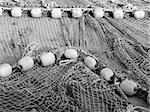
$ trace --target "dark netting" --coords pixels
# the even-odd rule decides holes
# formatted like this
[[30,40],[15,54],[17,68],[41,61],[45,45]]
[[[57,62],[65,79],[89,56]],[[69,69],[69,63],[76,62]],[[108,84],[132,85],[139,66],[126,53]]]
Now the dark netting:
[[[77,71],[75,72],[70,72],[70,76],[69,81],[68,80],[66,84],[65,82],[65,86],[68,92],[67,93],[69,94],[67,94],[72,100],[73,98],[75,103],[76,101],[77,107],[77,108],[81,109],[84,112],[84,111],[91,112],[109,112],[113,111],[116,112],[123,111],[123,109],[127,109],[126,108],[129,104],[129,102],[125,99],[122,96],[122,95],[117,94],[117,87],[110,87],[107,82],[106,82],[100,77],[94,73],[89,70],[88,68],[83,65],[83,63],[79,63],[74,67],[73,67],[72,71]],[[75,110],[76,109],[72,110],[75,111]],[[68,72],[67,74],[69,74]]]
[[[119,86],[114,83],[112,84],[108,83],[100,74],[101,69],[105,66],[113,70],[116,78],[120,78],[122,80],[126,78],[130,79],[138,83],[138,86],[145,90],[147,95],[150,88],[150,61],[148,44],[144,44],[146,39],[150,36],[147,32],[144,31],[142,25],[147,25],[150,21],[146,19],[141,20],[137,20],[132,17],[128,17],[128,16],[121,20],[114,19],[107,11],[103,18],[94,18],[92,12],[88,11],[83,14],[81,18],[72,18],[70,12],[64,12],[62,18],[56,19],[51,19],[46,11],[42,17],[37,19],[29,17],[28,12],[25,11],[23,16],[19,18],[10,17],[6,10],[3,16],[0,17],[2,35],[0,35],[0,63],[8,62],[13,66],[13,71],[11,75],[6,77],[0,77],[0,112],[133,112],[129,110],[134,110],[130,102]],[[33,68],[25,72],[16,64],[23,56],[29,56],[33,57],[35,63]],[[52,65],[44,67],[41,64],[39,57],[42,53],[49,51],[54,53],[56,57],[56,62]],[[69,48],[73,48],[77,50],[79,54],[78,60],[68,59],[64,58],[64,51]],[[87,67],[83,61],[86,56],[91,56],[97,61],[96,69],[92,70]],[[147,98],[147,96],[143,96],[142,93],[138,93],[141,98]],[[76,4],[83,3],[82,0]],[[13,24],[13,28],[9,26]]]
[[[111,86],[100,76],[96,74],[87,67],[82,61],[82,57],[85,53],[80,51],[81,55],[77,61],[69,62],[65,64],[56,63],[56,64],[46,67],[42,67],[39,62],[35,58],[35,66],[30,70],[26,72],[22,72],[17,66],[13,68],[13,74],[5,78],[1,79],[1,93],[0,91],[1,107],[2,111],[6,110],[10,112],[12,111],[19,112],[23,111],[26,112],[35,111],[32,109],[42,112],[86,112],[84,111],[91,112],[101,112],[99,111],[108,112],[125,110],[130,103],[125,99],[121,93],[117,88],[117,86]],[[56,54],[62,54],[57,51]]]

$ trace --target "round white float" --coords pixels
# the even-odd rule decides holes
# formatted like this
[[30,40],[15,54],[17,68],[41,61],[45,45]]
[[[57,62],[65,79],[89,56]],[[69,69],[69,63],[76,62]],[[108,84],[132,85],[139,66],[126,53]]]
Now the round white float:
[[46,52],[48,53],[43,53],[40,57],[41,62],[43,66],[47,66],[53,64],[54,64],[56,59],[55,60],[55,55],[51,52]]
[[89,56],[88,56],[84,59],[84,63],[91,69],[94,69],[97,63],[95,59],[93,57]]
[[13,17],[21,17],[22,15],[22,9],[19,7],[14,7],[13,9],[12,7],[11,14]]
[[141,10],[136,10],[134,13],[134,17],[137,19],[143,19],[145,16],[145,11]]
[[109,68],[103,68],[100,73],[101,76],[104,77],[105,80],[110,81],[110,79],[114,74],[113,70],[112,70]]
[[96,7],[95,9],[94,7],[93,13],[95,18],[102,18],[104,15],[104,10],[100,7]]
[[73,49],[67,49],[66,51],[65,49],[64,56],[67,58],[74,59],[78,57],[78,53],[77,50]]
[[119,9],[115,9],[117,10],[114,10],[113,15],[115,19],[123,19],[124,18],[124,14],[123,10]]
[[131,96],[135,94],[136,94],[137,91],[134,90],[139,87],[137,86],[138,85],[134,82],[130,80],[126,79],[127,80],[122,81],[120,85],[120,87],[122,90],[123,91],[128,95]]
[[30,69],[34,66],[34,59],[33,61],[32,57],[26,56],[24,57],[23,58],[19,60],[18,65],[20,65],[21,66],[23,71],[26,71]]
[[6,77],[10,75],[11,75],[12,71],[12,69],[11,65],[10,65],[6,63],[5,64],[1,64],[0,67],[0,77]]
[[0,17],[3,13],[3,9],[4,8],[0,7]]
[[82,14],[83,12],[81,8],[73,8],[72,11],[72,15],[74,18],[78,18],[82,17]]
[[62,13],[61,9],[57,8],[55,8],[51,10],[51,14],[52,18],[57,18],[55,19],[60,18],[62,17]]
[[150,106],[150,92],[147,97],[147,100]]
[[35,8],[31,9],[31,16],[35,18],[38,18],[42,16],[42,9],[40,8]]

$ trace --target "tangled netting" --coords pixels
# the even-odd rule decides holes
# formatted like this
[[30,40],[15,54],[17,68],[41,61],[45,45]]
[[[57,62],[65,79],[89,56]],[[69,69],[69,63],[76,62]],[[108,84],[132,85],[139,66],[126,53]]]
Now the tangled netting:
[[[139,84],[140,87],[149,92],[150,86],[150,58],[148,53],[149,49],[148,47],[143,45],[141,37],[146,38],[150,36],[136,27],[142,21],[131,20],[133,19],[125,20],[118,20],[111,18],[111,14],[106,13],[105,17],[100,19],[93,18],[90,14],[85,14],[79,19],[75,19],[69,18],[67,14],[60,19],[55,20],[44,17],[35,20],[27,17],[17,18],[19,22],[20,21],[24,21],[31,26],[35,26],[36,26],[36,31],[38,26],[42,27],[38,34],[41,35],[44,28],[44,35],[45,37],[41,39],[41,43],[47,47],[51,50],[56,54],[57,60],[55,64],[45,67],[41,66],[41,64],[38,59],[38,55],[44,51],[49,51],[47,50],[41,49],[35,52],[32,55],[34,59],[35,63],[34,67],[28,71],[24,72],[15,64],[13,68],[13,72],[9,77],[0,78],[0,112],[127,112],[127,107],[131,104],[123,93],[118,86],[114,84],[110,84],[103,79],[99,74],[102,67],[102,63],[106,65],[113,70],[116,76],[120,78],[124,77],[131,79]],[[61,57],[65,49],[61,49],[62,46],[72,46],[83,50],[79,50],[80,55],[78,59],[74,61],[70,60],[65,60]],[[99,64],[96,70],[90,70],[83,62],[84,56],[91,55],[94,57],[97,57],[97,61]],[[13,18],[1,17],[2,25],[6,22],[5,19],[9,21],[16,20]],[[31,49],[29,46],[29,49],[25,49],[25,53],[21,54],[22,56],[29,55]],[[47,35],[52,36],[50,41],[53,43],[49,44],[45,38]],[[40,21],[47,22],[47,24],[43,27]],[[45,32],[45,26],[53,31],[49,32],[46,30]],[[19,54],[19,46],[17,52],[13,52],[15,56]],[[59,31],[60,35],[54,34],[55,30]],[[130,23],[137,21],[136,22],[135,26],[130,25]],[[15,43],[13,48],[17,48]],[[39,24],[41,25],[37,26],[35,25]],[[8,52],[11,52],[10,48]]]
[[127,112],[127,107],[131,104],[125,96],[121,90],[118,85],[112,84],[111,85],[107,82],[98,74],[100,69],[103,67],[103,63],[99,62],[96,70],[91,70],[85,65],[83,61],[84,57],[88,55],[92,56],[98,61],[94,56],[82,50],[77,49],[79,53],[79,56],[77,60],[69,60],[64,59],[62,50],[66,49],[63,48],[56,51],[55,52],[57,59],[55,64],[45,67],[41,66],[38,56],[34,58],[35,63],[34,67],[26,72],[22,72],[22,70],[16,64],[13,68],[13,74],[7,77],[1,78],[0,95],[1,102],[0,103],[1,112],[59,112]]
[[9,77],[3,79],[3,84],[4,88],[0,88],[1,90],[0,95],[1,103],[0,101],[1,112],[7,111],[24,112],[30,112],[34,109],[40,112],[113,112],[120,112],[126,109],[126,107],[130,104],[120,93],[119,89],[115,86],[110,86],[104,79],[93,72],[87,67],[85,65],[81,60],[76,62],[72,62],[65,65],[60,66],[57,64],[47,67],[43,67],[38,63],[36,63],[35,67],[26,73],[22,73],[18,68],[14,68],[14,74]]

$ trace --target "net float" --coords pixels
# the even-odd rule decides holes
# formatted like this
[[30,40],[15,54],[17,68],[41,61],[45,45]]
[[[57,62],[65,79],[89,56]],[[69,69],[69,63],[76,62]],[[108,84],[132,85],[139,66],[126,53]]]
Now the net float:
[[38,18],[42,16],[42,9],[40,8],[35,8],[31,9],[31,16],[35,18]]
[[102,18],[104,15],[104,10],[100,7],[96,7],[95,9],[94,7],[93,13],[95,18]]
[[10,75],[11,75],[12,71],[12,66],[10,64],[6,63],[2,64],[0,66],[0,77],[6,77]]
[[72,15],[74,18],[78,18],[82,17],[83,12],[81,8],[73,8],[72,11]]
[[123,10],[119,9],[117,9],[113,11],[113,17],[116,19],[123,19],[124,18],[124,14]]
[[112,69],[108,68],[104,68],[100,71],[100,75],[103,77],[104,77],[105,80],[110,81],[112,79],[110,78],[114,76],[114,73]]
[[78,57],[78,53],[77,50],[73,49],[67,49],[66,51],[65,49],[64,56],[67,58],[74,59]]
[[43,66],[47,66],[53,64],[54,64],[56,59],[54,54],[51,52],[46,52],[48,53],[43,53],[40,57],[41,62]]
[[0,16],[2,16],[3,12],[3,8],[1,6],[0,8]]
[[89,56],[88,56],[84,59],[84,63],[91,69],[94,69],[97,63],[95,59],[93,57]]
[[134,17],[137,19],[143,19],[145,16],[145,11],[141,10],[138,10],[134,11]]
[[11,14],[13,17],[21,17],[22,15],[22,9],[19,7],[14,7],[13,9],[12,7]]
[[52,18],[61,18],[62,17],[62,13],[61,9],[57,8],[53,8],[51,11],[51,14]]
[[136,89],[137,91],[138,85],[134,82],[130,80],[126,79],[122,81],[120,85],[121,90],[125,92],[127,95],[131,96],[136,94],[137,93]]
[[27,56],[23,57],[23,58],[19,60],[18,65],[21,66],[22,70],[25,71],[29,70],[30,69],[34,66],[34,62],[33,58],[29,56]]

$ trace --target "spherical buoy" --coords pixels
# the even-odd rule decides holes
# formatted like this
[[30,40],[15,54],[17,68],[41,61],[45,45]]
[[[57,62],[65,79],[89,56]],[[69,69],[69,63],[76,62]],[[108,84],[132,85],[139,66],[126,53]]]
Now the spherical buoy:
[[48,52],[43,54],[40,56],[40,59],[43,66],[47,66],[53,64],[54,64],[56,59],[55,56],[52,52]]
[[135,94],[136,94],[137,91],[136,90],[138,87],[136,83],[130,80],[126,79],[127,80],[122,81],[120,85],[121,90],[125,92],[127,95],[131,96]]
[[53,8],[55,9],[52,9],[51,14],[52,18],[61,18],[62,17],[62,13],[61,9],[57,8]]
[[137,19],[143,19],[145,16],[145,11],[141,10],[136,10],[134,13],[134,17]]
[[30,69],[34,66],[34,59],[33,61],[32,57],[27,56],[23,57],[23,58],[19,60],[18,65],[21,66],[23,71],[26,71]]
[[84,59],[84,63],[91,69],[94,69],[97,63],[95,59],[93,57],[89,56],[88,56]]
[[22,15],[22,9],[19,7],[14,7],[13,9],[12,7],[11,14],[13,17],[21,17]]
[[0,17],[3,13],[3,9],[4,8],[0,7]]
[[31,16],[35,18],[38,18],[42,16],[42,9],[40,8],[35,8],[31,9]]
[[100,75],[103,77],[104,77],[105,80],[110,81],[112,76],[114,75],[114,73],[112,69],[108,68],[104,68],[100,71]]
[[113,15],[115,19],[123,19],[124,18],[124,14],[123,10],[119,9],[115,9],[117,10],[114,10]]
[[73,8],[72,11],[72,15],[74,18],[78,18],[82,17],[82,14],[83,12],[81,8]]
[[0,77],[6,77],[10,75],[11,75],[12,71],[12,69],[11,65],[10,65],[6,63],[5,64],[1,64],[0,67]]
[[74,59],[78,57],[78,53],[77,50],[73,49],[67,49],[66,51],[65,49],[64,56],[67,58]]
[[104,15],[104,10],[100,7],[96,7],[95,9],[94,7],[93,13],[95,18],[102,18]]

